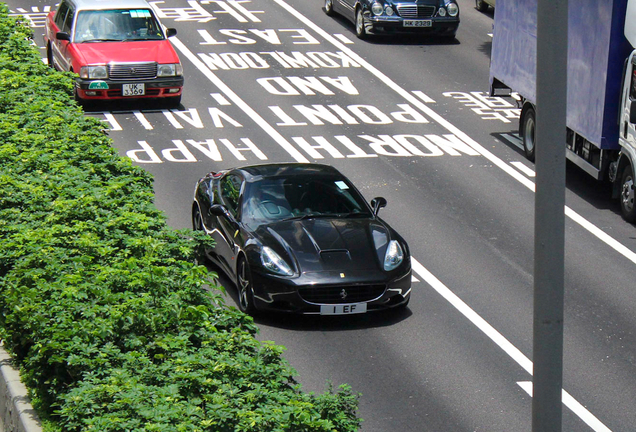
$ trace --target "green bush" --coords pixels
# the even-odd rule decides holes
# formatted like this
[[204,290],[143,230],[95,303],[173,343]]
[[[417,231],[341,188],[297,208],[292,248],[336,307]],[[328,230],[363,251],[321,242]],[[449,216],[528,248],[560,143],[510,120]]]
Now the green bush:
[[209,240],[198,232],[168,229],[164,215],[153,206],[152,176],[116,153],[100,122],[87,116],[72,102],[72,76],[48,69],[31,43],[32,31],[9,16],[7,7],[0,3],[0,335],[21,368],[22,376],[41,413],[64,431],[355,431],[362,421],[356,415],[358,397],[346,384],[318,395],[303,393],[293,377],[295,373],[282,357],[282,346],[256,341],[257,330],[251,318],[224,304],[220,286],[210,288],[213,275],[192,262]]

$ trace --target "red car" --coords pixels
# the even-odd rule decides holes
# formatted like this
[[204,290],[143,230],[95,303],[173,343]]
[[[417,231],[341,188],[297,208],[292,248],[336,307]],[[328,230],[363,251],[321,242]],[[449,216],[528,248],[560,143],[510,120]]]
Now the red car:
[[164,30],[149,4],[144,0],[62,0],[57,10],[48,15],[44,37],[49,65],[63,71],[70,71],[79,75],[75,84],[75,97],[77,101],[135,98],[168,98],[175,106],[180,104],[184,80],[182,66],[178,56],[168,38],[177,34],[175,29]]

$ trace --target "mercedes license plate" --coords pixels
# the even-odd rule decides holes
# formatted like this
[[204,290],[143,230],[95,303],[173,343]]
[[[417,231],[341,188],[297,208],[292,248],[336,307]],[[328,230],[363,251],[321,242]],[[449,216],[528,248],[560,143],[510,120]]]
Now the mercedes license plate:
[[366,313],[367,309],[367,303],[354,303],[352,304],[345,304],[325,305],[321,305],[320,314],[323,315],[340,315],[351,314]]
[[143,83],[137,83],[135,84],[123,84],[122,87],[122,95],[125,96],[141,96],[145,95],[145,84]]
[[432,27],[432,20],[404,20],[403,22],[403,26],[406,27]]

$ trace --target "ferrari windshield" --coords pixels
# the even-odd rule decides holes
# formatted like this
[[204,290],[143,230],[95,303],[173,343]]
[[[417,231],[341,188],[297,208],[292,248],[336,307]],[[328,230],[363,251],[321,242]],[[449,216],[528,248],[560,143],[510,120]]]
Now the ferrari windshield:
[[112,10],[90,10],[80,11],[77,18],[74,36],[74,41],[78,43],[87,42],[121,41],[134,40],[163,40],[164,36],[160,25],[149,9],[116,9]]
[[278,220],[289,219],[303,219],[315,217],[345,217],[370,216],[368,208],[363,198],[348,181],[341,177],[316,175],[316,174],[305,176],[273,177],[263,179],[249,184],[244,193],[242,220],[247,223],[266,223]]

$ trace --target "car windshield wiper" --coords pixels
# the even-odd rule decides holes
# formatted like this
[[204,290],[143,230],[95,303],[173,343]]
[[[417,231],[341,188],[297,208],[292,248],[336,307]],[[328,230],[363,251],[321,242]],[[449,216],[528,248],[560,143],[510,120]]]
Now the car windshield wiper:
[[366,212],[353,212],[351,213],[350,213],[342,215],[343,217],[348,218],[366,218],[370,217],[370,213]]
[[96,38],[92,39],[88,39],[81,42],[83,43],[88,42],[121,42],[122,40],[123,39],[118,39],[100,38]]
[[333,213],[312,213],[308,214],[289,217],[281,220],[284,220],[282,221],[297,220],[301,220],[319,218],[330,218],[339,217],[343,216],[341,214]]

